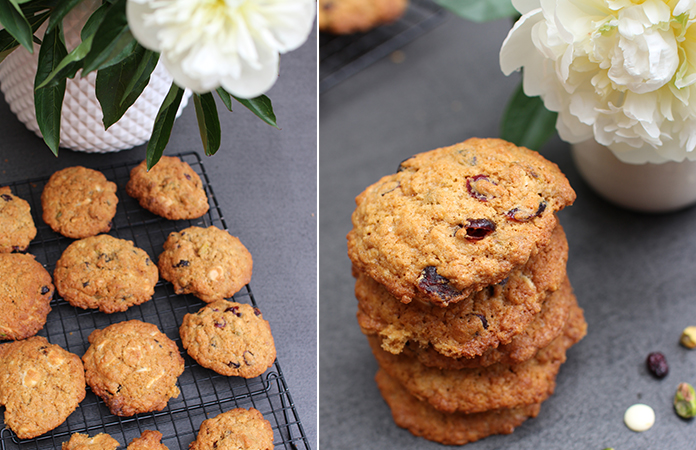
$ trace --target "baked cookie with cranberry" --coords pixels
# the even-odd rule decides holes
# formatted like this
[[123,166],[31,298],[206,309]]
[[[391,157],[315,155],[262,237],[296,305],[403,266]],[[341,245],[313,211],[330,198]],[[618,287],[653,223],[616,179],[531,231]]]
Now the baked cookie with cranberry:
[[79,239],[107,232],[111,229],[112,220],[115,215],[118,202],[116,194],[117,187],[115,183],[108,181],[101,172],[80,166],[76,166],[63,169],[54,173],[49,179],[42,192],[41,200],[43,211],[43,220],[55,231],[69,238]]
[[119,442],[117,441],[108,434],[104,433],[100,433],[91,438],[88,434],[74,433],[71,436],[69,441],[62,443],[61,450],[114,450],[120,446]]
[[397,173],[383,177],[356,198],[357,207],[352,215],[353,228],[348,235],[348,254],[355,268],[385,286],[390,293],[406,304],[415,299],[441,306],[465,300],[474,292],[503,281],[512,270],[525,264],[533,253],[548,242],[558,222],[555,213],[574,202],[575,193],[558,167],[535,152],[498,139],[483,139],[473,138],[461,143],[415,155],[400,164]]
[[168,447],[161,443],[162,433],[158,431],[154,430],[144,430],[140,437],[133,439],[129,445],[127,446],[127,450],[168,450]]
[[208,211],[209,207],[208,199],[199,176],[187,163],[176,157],[162,156],[160,160],[149,172],[145,160],[130,171],[130,178],[126,186],[127,194],[138,200],[141,206],[153,213],[171,220],[192,219],[201,217]]
[[196,440],[190,444],[189,450],[233,449],[238,450],[272,450],[274,438],[273,432],[270,422],[257,410],[253,408],[246,409],[242,408],[237,408],[218,415],[210,419],[204,420],[200,427]]
[[171,233],[163,246],[163,252],[159,255],[158,266],[162,277],[173,284],[177,294],[191,293],[205,302],[211,302],[231,297],[251,280],[253,261],[252,256],[238,238],[214,226],[208,228],[190,227],[178,232]]
[[36,235],[37,231],[31,213],[31,209],[28,202],[12,194],[10,187],[0,187],[0,253],[11,252],[24,252]]

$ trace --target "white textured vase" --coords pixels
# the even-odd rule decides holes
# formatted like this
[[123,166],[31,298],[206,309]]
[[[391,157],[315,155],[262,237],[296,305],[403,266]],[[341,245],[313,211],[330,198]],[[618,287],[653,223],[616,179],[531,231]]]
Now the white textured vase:
[[635,164],[626,163],[619,160],[609,149],[593,140],[572,145],[572,155],[579,172],[591,187],[604,198],[622,207],[641,212],[656,213],[672,212],[696,204],[696,161]]
[[[103,114],[95,93],[96,72],[92,72],[82,79],[80,71],[73,79],[68,79],[62,109],[61,124],[60,147],[87,152],[108,152],[128,149],[146,142],[150,138],[157,113],[172,83],[172,79],[162,64],[158,64],[152,74],[148,85],[140,96],[119,121],[106,130],[102,122]],[[35,114],[34,101],[34,82],[38,59],[39,47],[35,44],[34,55],[21,47],[12,52],[0,65],[0,87],[11,110],[27,127],[41,137]],[[64,30],[67,49],[71,52],[80,42],[80,31],[91,13],[100,3],[96,0],[86,0],[79,5],[64,19]],[[177,112],[178,118],[188,101],[191,94],[187,89]],[[36,35],[42,36],[45,24]]]

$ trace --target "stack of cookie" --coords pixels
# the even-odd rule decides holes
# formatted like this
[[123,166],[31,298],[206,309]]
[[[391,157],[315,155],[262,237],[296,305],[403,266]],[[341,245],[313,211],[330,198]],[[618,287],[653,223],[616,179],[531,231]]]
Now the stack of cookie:
[[416,435],[445,444],[465,444],[493,434],[508,434],[525,420],[538,414],[541,403],[554,391],[556,375],[565,358],[566,350],[583,337],[587,327],[566,275],[567,241],[555,213],[574,202],[575,194],[558,167],[534,152],[497,139],[470,139],[462,143],[424,153],[402,162],[396,174],[386,176],[357,196],[352,230],[348,235],[348,251],[357,281],[358,323],[367,336],[380,368],[376,378],[380,391],[391,408],[395,422]]

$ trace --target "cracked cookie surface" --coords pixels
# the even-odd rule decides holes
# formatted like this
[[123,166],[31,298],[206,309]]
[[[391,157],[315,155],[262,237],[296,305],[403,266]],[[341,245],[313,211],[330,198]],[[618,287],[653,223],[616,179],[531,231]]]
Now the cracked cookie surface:
[[272,450],[274,437],[271,425],[258,410],[251,408],[247,409],[237,408],[218,415],[210,419],[206,419],[201,425],[195,441],[190,444],[189,450],[206,450],[210,449],[227,450]]
[[0,187],[0,253],[25,251],[36,235],[37,231],[31,213],[30,206],[28,202],[12,194],[10,187]]
[[116,194],[117,187],[115,183],[108,181],[101,172],[80,166],[74,166],[55,172],[49,179],[42,192],[41,199],[43,211],[43,220],[55,231],[69,238],[79,239],[107,232],[111,229],[111,222],[115,215],[118,202]]
[[138,200],[141,206],[153,213],[171,220],[193,219],[203,216],[209,209],[208,200],[199,176],[188,164],[177,157],[162,156],[159,162],[148,172],[146,160],[142,162],[131,170],[130,178],[126,186],[127,194]]
[[185,315],[180,330],[182,344],[190,356],[203,366],[224,375],[251,378],[261,375],[272,365],[276,357],[276,350],[269,323],[263,317],[260,311],[250,305],[221,300],[208,304],[197,312]]
[[94,330],[89,337],[90,346],[82,357],[85,369],[86,382],[96,394],[102,398],[113,414],[120,416],[131,416],[139,413],[163,410],[170,398],[178,397],[180,391],[176,384],[178,377],[184,372],[184,361],[175,342],[159,331],[156,325],[136,320],[115,323],[103,329]]
[[86,395],[84,372],[80,358],[57,345],[49,343],[43,336],[35,336],[24,340],[0,345],[0,404],[5,406],[5,424],[21,439],[27,439],[39,436],[61,425],[76,408]]
[[252,256],[238,238],[214,226],[203,228],[194,226],[169,234],[158,260],[158,266],[162,277],[173,284],[177,294],[191,293],[205,302],[210,302],[231,297],[249,282],[252,275],[253,261]]
[[473,293],[489,285],[499,283],[514,269],[525,264],[533,253],[548,241],[558,222],[555,213],[574,202],[575,193],[558,167],[535,152],[498,139],[481,139],[473,138],[461,143],[416,155],[401,163],[397,173],[384,177],[356,197],[356,208],[352,215],[353,228],[348,234],[348,254],[355,267],[385,286],[390,293],[406,304],[415,299],[443,306],[465,300]]
[[104,234],[75,241],[67,247],[56,264],[54,276],[57,291],[69,304],[85,309],[98,309],[107,314],[126,310],[131,306],[141,304],[149,300],[154,293],[154,288],[160,276],[156,265],[145,251],[134,246],[132,242]]
[[51,310],[50,303],[53,296],[54,286],[50,275],[44,267],[29,254],[9,253],[0,253],[0,312],[0,340],[20,340],[36,334],[45,325],[48,314]]

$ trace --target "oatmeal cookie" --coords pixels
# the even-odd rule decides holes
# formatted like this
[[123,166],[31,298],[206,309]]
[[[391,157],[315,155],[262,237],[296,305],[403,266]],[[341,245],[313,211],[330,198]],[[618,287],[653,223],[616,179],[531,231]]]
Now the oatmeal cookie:
[[134,246],[132,241],[120,239],[104,234],[75,241],[65,250],[56,264],[54,276],[57,291],[69,304],[85,309],[96,308],[106,313],[124,311],[131,306],[144,303],[152,297],[159,275],[157,267],[145,251]]
[[0,317],[0,340],[20,340],[36,334],[45,325],[48,314],[51,310],[50,303],[53,296],[54,288],[50,275],[46,269],[29,254],[7,253],[0,253]]
[[396,20],[404,14],[408,6],[408,0],[318,0],[318,21],[320,31],[335,34],[348,34],[367,31],[380,25],[387,24]]
[[185,314],[180,330],[182,344],[190,356],[203,366],[224,375],[251,378],[261,375],[272,365],[276,357],[276,351],[269,323],[263,319],[261,312],[250,305],[221,300],[209,304],[194,314]]
[[176,294],[191,293],[205,302],[211,302],[231,297],[251,280],[253,261],[250,253],[238,238],[214,226],[208,228],[192,227],[170,234],[164,245],[164,251],[159,255],[158,266],[163,278],[173,283]]
[[44,337],[35,336],[24,340],[0,345],[0,404],[5,406],[5,423],[21,439],[27,439],[39,436],[61,425],[76,408],[86,395],[85,381],[83,367],[79,357],[54,344],[49,343]]
[[203,421],[195,441],[190,444],[189,450],[227,449],[244,450],[272,450],[274,437],[271,425],[258,410],[251,408],[247,410],[243,408],[237,408],[217,415],[213,418]]
[[368,336],[372,350],[381,368],[411,394],[422,401],[426,401],[439,411],[450,413],[455,412],[474,413],[503,408],[512,408],[544,401],[555,390],[555,378],[561,365],[566,359],[566,350],[576,343],[585,335],[586,325],[581,308],[577,307],[571,310],[570,316],[562,334],[547,347],[538,351],[534,357],[520,364],[512,365],[498,363],[484,368],[478,368],[455,370],[445,370],[426,367],[416,360],[403,355],[394,355],[382,350],[376,336]]
[[463,358],[449,358],[435,351],[432,345],[427,347],[420,347],[416,345],[407,345],[404,349],[404,354],[416,358],[425,366],[443,369],[455,369],[485,367],[497,363],[514,365],[525,361],[533,357],[539,349],[546,347],[561,333],[569,316],[571,308],[577,307],[577,300],[573,294],[570,282],[566,279],[561,288],[549,295],[543,303],[542,309],[522,333],[515,335],[510,343],[496,347],[491,347],[480,356],[471,359]]
[[473,358],[484,354],[489,348],[508,343],[525,329],[538,313],[549,292],[557,290],[566,276],[566,265],[568,250],[566,236],[559,225],[554,232],[551,241],[533,256],[523,267],[513,270],[503,282],[474,293],[466,300],[452,304],[445,308],[418,301],[405,304],[389,294],[385,287],[363,274],[359,274],[356,283],[356,296],[359,302],[358,321],[364,334],[377,334],[381,337],[383,349],[395,354],[401,353],[406,345],[423,347],[432,346],[434,350],[450,358]]
[[133,439],[129,445],[127,446],[127,450],[168,450],[168,447],[161,443],[162,433],[158,431],[152,430],[144,430],[140,437]]
[[71,436],[69,441],[62,443],[61,450],[114,450],[120,446],[118,442],[108,434],[104,433],[100,433],[95,436],[90,438],[88,434],[74,433]]
[[354,266],[382,284],[396,297],[406,304],[416,298],[442,306],[465,300],[474,292],[504,280],[512,270],[526,263],[532,254],[548,241],[558,222],[555,213],[574,202],[575,193],[558,167],[535,152],[498,139],[482,139],[472,138],[462,143],[416,155],[401,163],[396,174],[386,176],[368,188],[356,198],[357,206],[352,216],[353,229],[348,233],[348,254]]
[[43,220],[55,231],[69,238],[79,239],[107,232],[111,229],[111,222],[116,212],[118,199],[115,193],[117,189],[116,184],[107,180],[101,172],[79,166],[64,169],[54,173],[44,187],[41,197],[43,212]]
[[83,356],[86,380],[94,393],[102,398],[113,414],[120,416],[131,416],[139,413],[163,410],[169,399],[178,396],[180,392],[176,385],[177,379],[184,371],[184,361],[175,342],[170,339],[154,325],[136,320],[123,321],[92,332],[88,338],[91,345]]
[[171,220],[192,219],[202,217],[209,209],[208,199],[199,176],[187,163],[176,157],[162,156],[159,162],[148,172],[146,160],[131,170],[130,178],[126,186],[127,194],[137,199],[142,207],[153,213]]
[[462,445],[482,439],[495,434],[509,434],[527,419],[536,417],[540,409],[540,403],[519,406],[514,408],[493,410],[470,414],[460,413],[444,413],[437,410],[427,403],[419,400],[411,395],[401,386],[382,370],[379,370],[375,378],[380,391],[391,410],[395,423],[399,426],[408,430],[414,435],[446,445]]
[[28,202],[12,194],[10,187],[0,187],[0,253],[13,252],[21,252],[26,251],[30,243],[35,238],[37,231],[30,210],[30,206]]

